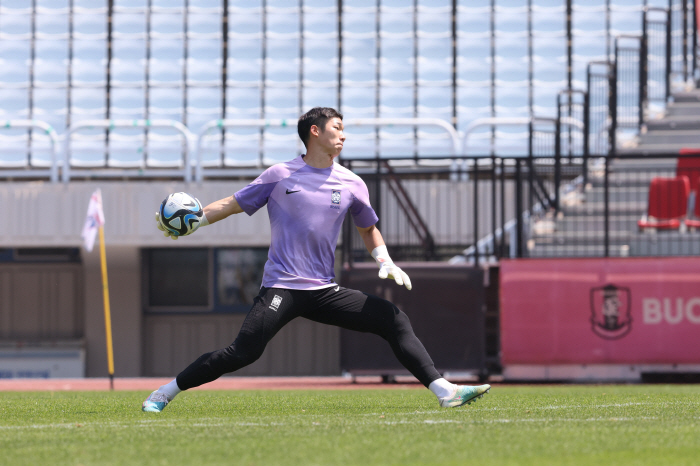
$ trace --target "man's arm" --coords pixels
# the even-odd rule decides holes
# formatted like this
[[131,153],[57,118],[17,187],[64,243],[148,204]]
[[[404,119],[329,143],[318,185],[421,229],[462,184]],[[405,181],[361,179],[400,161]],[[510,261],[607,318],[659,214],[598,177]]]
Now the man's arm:
[[384,279],[388,277],[393,278],[398,285],[405,285],[408,290],[412,290],[412,285],[410,279],[407,274],[394,264],[390,257],[381,233],[375,225],[365,228],[356,227],[367,249],[375,260],[379,268],[378,277]]
[[226,218],[231,215],[244,212],[238,203],[234,195],[229,196],[229,197],[213,202],[206,206],[203,210],[208,223],[208,224],[212,224]]

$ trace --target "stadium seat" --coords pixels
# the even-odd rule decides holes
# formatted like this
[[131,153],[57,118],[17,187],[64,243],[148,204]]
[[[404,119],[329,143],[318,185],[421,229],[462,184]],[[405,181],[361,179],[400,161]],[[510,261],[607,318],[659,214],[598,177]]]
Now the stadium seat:
[[226,101],[226,112],[227,118],[236,119],[262,118],[262,109],[261,104],[262,102],[261,87],[255,86],[253,87],[228,87],[226,91],[227,98]]
[[697,187],[700,185],[700,149],[696,149],[684,148],[679,151],[679,155],[698,155],[698,157],[679,157],[677,162],[676,171],[676,177],[686,176],[689,179],[691,192],[695,192]]
[[228,29],[229,39],[235,38],[238,39],[247,39],[249,40],[262,38],[262,13],[257,9],[254,11],[246,11],[242,12],[234,9],[230,9],[228,20]]
[[338,98],[338,89],[336,85],[328,87],[304,87],[302,91],[302,107],[301,112],[305,112],[316,106],[337,108]]
[[150,119],[171,119],[182,122],[184,114],[183,89],[179,87],[168,87],[166,88],[151,88],[149,91],[149,106],[148,113]]
[[672,230],[678,230],[681,226],[687,212],[687,207],[690,188],[690,182],[686,176],[672,178],[658,177],[654,177],[650,183],[647,214],[643,218],[638,221],[638,226],[641,231]]

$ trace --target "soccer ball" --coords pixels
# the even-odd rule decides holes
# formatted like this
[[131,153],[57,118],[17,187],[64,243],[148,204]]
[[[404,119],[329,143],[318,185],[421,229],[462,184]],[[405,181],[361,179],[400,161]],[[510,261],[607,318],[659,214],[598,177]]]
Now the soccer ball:
[[162,226],[168,230],[173,236],[186,236],[196,231],[200,224],[201,219],[203,215],[203,209],[201,203],[195,197],[183,192],[177,192],[169,195],[161,204],[159,212]]

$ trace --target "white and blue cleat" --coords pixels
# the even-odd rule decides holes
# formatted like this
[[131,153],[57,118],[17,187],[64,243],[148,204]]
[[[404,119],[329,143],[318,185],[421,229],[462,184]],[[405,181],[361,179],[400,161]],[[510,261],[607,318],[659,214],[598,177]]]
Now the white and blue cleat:
[[156,390],[149,395],[142,405],[142,411],[147,412],[161,412],[167,405],[171,400],[163,393]]
[[483,396],[490,391],[491,386],[487,384],[476,386],[458,386],[453,396],[441,399],[440,404],[441,407],[457,407],[462,406],[465,404],[470,404]]

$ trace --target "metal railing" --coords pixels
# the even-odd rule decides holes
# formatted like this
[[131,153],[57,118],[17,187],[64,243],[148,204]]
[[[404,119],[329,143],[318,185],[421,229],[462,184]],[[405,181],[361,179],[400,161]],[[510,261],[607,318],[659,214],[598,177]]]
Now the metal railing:
[[48,123],[38,120],[6,120],[0,122],[0,129],[20,129],[24,128],[29,129],[39,129],[48,136],[51,143],[51,152],[50,165],[48,169],[37,169],[36,165],[32,159],[32,153],[30,150],[27,156],[27,164],[25,169],[3,170],[2,173],[8,177],[16,177],[21,178],[25,177],[48,176],[51,182],[58,182],[59,170],[58,146],[59,144],[58,137],[54,129]]
[[[108,133],[115,129],[137,128],[146,130],[151,129],[171,129],[177,131],[184,139],[184,146],[181,151],[182,158],[177,169],[159,169],[152,167],[148,167],[148,150],[145,141],[140,151],[141,160],[136,163],[138,167],[130,169],[121,167],[116,171],[99,171],[94,168],[87,170],[89,177],[122,177],[130,175],[140,177],[146,174],[150,176],[182,176],[186,182],[191,181],[192,170],[190,160],[191,147],[194,143],[194,137],[187,127],[178,121],[170,120],[87,120],[71,126],[63,137],[63,156],[62,179],[64,183],[69,182],[74,171],[71,161],[71,153],[72,135],[79,131],[87,129],[103,129]],[[109,153],[107,150],[104,161],[99,168],[110,168]]]
[[[195,180],[200,183],[206,174],[217,176],[224,176],[231,173],[232,168],[227,166],[221,157],[218,162],[218,167],[208,169],[203,166],[202,153],[203,144],[206,138],[214,131],[235,128],[263,128],[276,127],[281,128],[290,127],[295,128],[297,124],[297,119],[271,119],[267,120],[257,119],[244,120],[238,119],[219,119],[208,122],[199,132],[197,137],[195,161]],[[409,127],[413,128],[424,127],[432,127],[444,130],[448,135],[451,141],[450,156],[457,156],[460,152],[460,138],[455,128],[446,121],[435,118],[350,118],[343,121],[345,129],[365,126],[376,127]],[[266,166],[262,150],[258,150],[256,167],[261,168]],[[419,162],[418,158],[414,155],[413,160]]]

